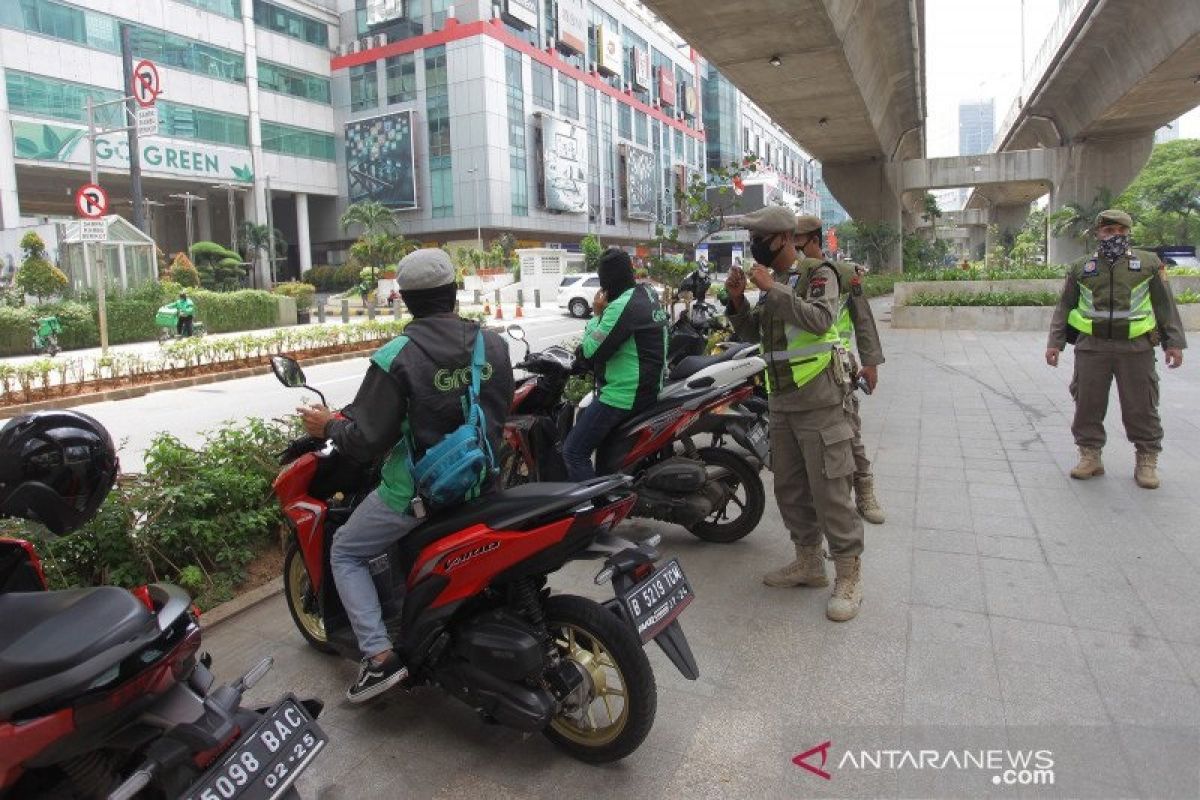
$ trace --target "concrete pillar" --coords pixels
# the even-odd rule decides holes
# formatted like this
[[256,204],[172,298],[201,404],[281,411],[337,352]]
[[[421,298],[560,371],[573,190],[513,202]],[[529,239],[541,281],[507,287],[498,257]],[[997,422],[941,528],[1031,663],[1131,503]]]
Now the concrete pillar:
[[[1153,146],[1153,131],[1128,138],[1107,140],[1092,140],[1059,148],[1054,183],[1051,193],[1049,209],[1052,213],[1072,204],[1090,210],[1105,191],[1113,198],[1123,192],[1145,166]],[[1056,264],[1069,264],[1083,258],[1086,252],[1084,243],[1076,239],[1051,236],[1049,242],[1049,262]]]
[[902,206],[897,177],[893,166],[881,160],[823,165],[823,174],[826,185],[837,200],[856,222],[887,223],[896,234],[895,241],[887,250],[880,264],[876,265],[881,272],[900,272],[902,268]]
[[209,202],[200,201],[195,204],[197,219],[197,241],[212,241],[212,214]]
[[997,226],[999,234],[1003,238],[1009,236],[1015,237],[1020,232],[1028,218],[1029,210],[1029,204],[993,205],[989,210],[989,223]]
[[[9,117],[6,91],[0,90],[0,120],[6,120],[0,127],[0,229],[18,228],[20,216],[11,125],[7,121]],[[0,89],[5,86],[5,72],[2,64],[0,64]]]
[[968,226],[969,235],[967,240],[968,260],[982,260],[985,254],[987,242],[987,228],[984,226]]
[[301,278],[304,273],[312,268],[310,231],[309,226],[308,203],[307,193],[294,193],[297,222],[297,243],[299,255],[299,266]]

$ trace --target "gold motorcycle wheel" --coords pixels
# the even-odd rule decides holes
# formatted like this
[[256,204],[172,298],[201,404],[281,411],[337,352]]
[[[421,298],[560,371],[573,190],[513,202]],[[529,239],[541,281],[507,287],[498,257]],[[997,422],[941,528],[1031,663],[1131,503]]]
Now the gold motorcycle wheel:
[[603,763],[617,760],[636,750],[649,732],[656,714],[657,694],[653,673],[639,638],[629,623],[594,601],[570,595],[556,595],[547,599],[545,611],[548,627],[561,656],[577,666],[583,679],[581,685],[569,696],[544,732],[557,746],[577,758],[590,763]]
[[329,645],[324,623],[312,594],[311,582],[307,568],[294,536],[289,543],[284,562],[284,573],[285,595],[289,611],[296,626],[309,645],[322,652],[334,653],[335,649]]

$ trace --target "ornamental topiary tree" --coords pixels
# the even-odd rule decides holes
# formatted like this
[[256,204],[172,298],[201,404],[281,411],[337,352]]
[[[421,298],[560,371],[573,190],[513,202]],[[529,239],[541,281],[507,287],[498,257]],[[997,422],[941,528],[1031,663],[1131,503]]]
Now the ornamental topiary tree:
[[24,256],[22,265],[16,274],[14,280],[18,288],[25,293],[36,296],[40,305],[46,298],[59,295],[67,288],[69,281],[66,275],[48,260],[44,242],[36,232],[29,232],[22,238],[20,243]]
[[191,250],[199,276],[200,285],[204,288],[215,291],[231,291],[241,288],[247,270],[240,255],[215,242],[201,241],[194,244]]

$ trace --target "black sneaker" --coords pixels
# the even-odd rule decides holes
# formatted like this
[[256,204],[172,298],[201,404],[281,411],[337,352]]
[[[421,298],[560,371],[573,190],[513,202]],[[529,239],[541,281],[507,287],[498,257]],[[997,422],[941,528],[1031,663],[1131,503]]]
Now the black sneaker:
[[346,692],[347,699],[354,703],[361,703],[379,695],[401,682],[408,676],[408,671],[394,651],[390,651],[383,664],[377,664],[370,658],[366,658],[361,662],[359,676]]

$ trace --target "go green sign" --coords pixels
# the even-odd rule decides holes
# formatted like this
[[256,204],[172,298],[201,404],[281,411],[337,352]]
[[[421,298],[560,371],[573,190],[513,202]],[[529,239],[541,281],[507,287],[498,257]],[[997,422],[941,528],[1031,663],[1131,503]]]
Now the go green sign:
[[[252,182],[254,177],[247,152],[238,149],[154,137],[139,141],[143,172],[205,179],[214,178]],[[14,155],[17,159],[58,162],[87,166],[91,160],[84,129],[29,121],[13,120]],[[97,137],[96,152],[98,165],[127,169],[129,164],[128,139],[123,133]]]

